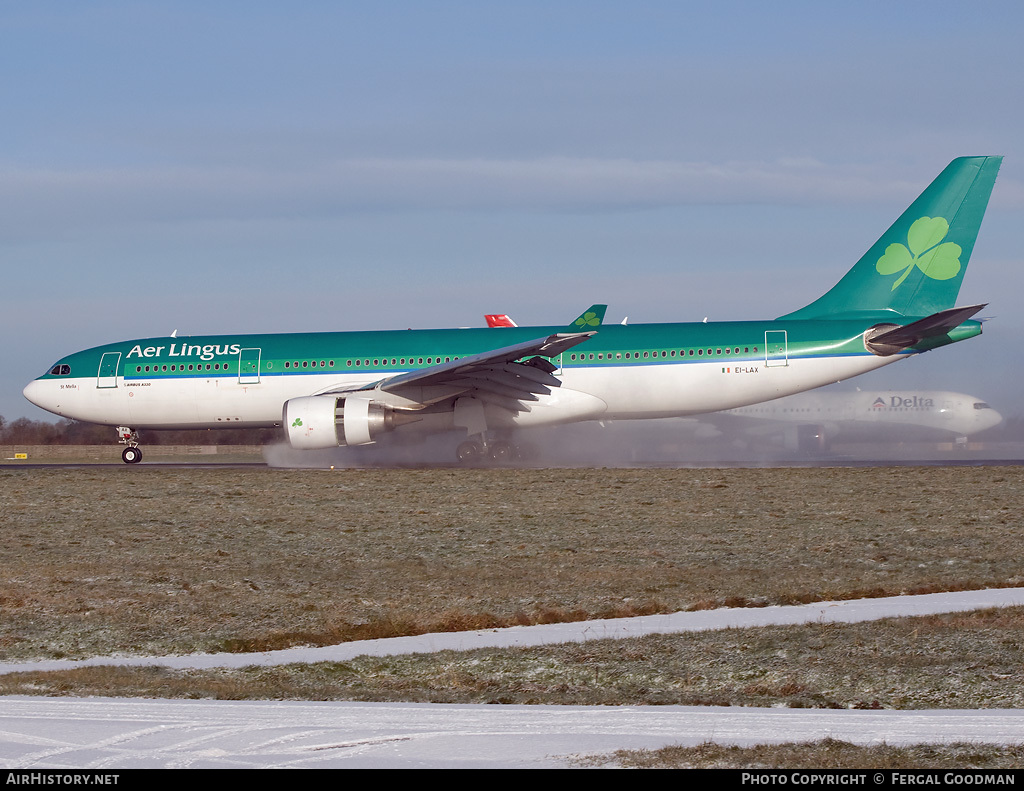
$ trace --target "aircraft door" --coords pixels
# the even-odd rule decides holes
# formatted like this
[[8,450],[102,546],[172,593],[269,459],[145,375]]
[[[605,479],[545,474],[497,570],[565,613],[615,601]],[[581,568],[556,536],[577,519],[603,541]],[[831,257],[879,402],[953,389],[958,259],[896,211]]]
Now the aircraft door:
[[121,356],[121,352],[107,352],[102,355],[98,371],[97,388],[117,388],[117,372],[118,366]]
[[241,348],[239,355],[239,384],[256,384],[260,382],[260,372],[261,348]]
[[788,342],[787,331],[783,330],[770,330],[765,332],[765,341],[766,367],[784,367],[788,366]]

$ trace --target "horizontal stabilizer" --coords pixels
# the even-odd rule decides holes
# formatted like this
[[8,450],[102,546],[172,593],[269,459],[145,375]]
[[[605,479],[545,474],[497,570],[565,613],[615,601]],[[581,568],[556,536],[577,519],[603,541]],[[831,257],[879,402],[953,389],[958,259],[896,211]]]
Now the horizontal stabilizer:
[[987,303],[967,307],[953,308],[936,313],[907,325],[888,328],[879,328],[883,331],[867,335],[865,342],[869,350],[876,354],[886,356],[916,345],[925,339],[945,335],[986,307]]

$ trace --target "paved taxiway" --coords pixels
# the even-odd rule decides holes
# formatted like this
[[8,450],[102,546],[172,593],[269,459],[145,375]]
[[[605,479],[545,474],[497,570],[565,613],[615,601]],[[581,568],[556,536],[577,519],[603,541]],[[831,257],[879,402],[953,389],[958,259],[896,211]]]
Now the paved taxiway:
[[5,698],[0,719],[0,768],[531,768],[571,766],[574,756],[601,754],[624,748],[654,748],[674,744],[695,745],[708,741],[745,745],[768,742],[816,740],[826,736],[858,743],[974,742],[1024,743],[1024,711],[850,711],[661,706],[657,707],[608,707],[193,701],[101,699]]
[[[0,768],[265,767],[545,767],[570,765],[572,756],[709,741],[737,744],[819,739],[828,736],[863,744],[967,741],[1024,744],[1024,710],[848,711],[699,707],[601,707],[203,701],[7,697],[0,702]],[[99,659],[87,662],[195,667],[335,660],[366,653],[380,655],[501,645],[510,646],[785,623],[846,622],[1024,604],[1024,587],[752,609],[729,609],[605,621],[421,636],[261,654]],[[2,672],[67,666],[73,663],[4,664]]]

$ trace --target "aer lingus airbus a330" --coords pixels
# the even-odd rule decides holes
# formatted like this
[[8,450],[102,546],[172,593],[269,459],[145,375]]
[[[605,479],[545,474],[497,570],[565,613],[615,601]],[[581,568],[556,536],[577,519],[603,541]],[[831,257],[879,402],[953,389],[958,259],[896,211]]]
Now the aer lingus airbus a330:
[[457,452],[462,460],[509,458],[516,451],[507,439],[511,430],[581,421],[659,418],[713,412],[778,398],[855,376],[913,355],[981,334],[981,323],[971,319],[985,305],[954,306],[1002,158],[992,156],[956,158],[831,290],[809,305],[772,321],[602,325],[605,305],[593,305],[567,326],[389,331],[148,338],[109,344],[65,356],[23,390],[30,402],[61,416],[118,427],[125,463],[139,462],[138,429],[281,427],[293,448],[310,449],[369,444],[390,431],[400,436],[461,430],[466,435]]

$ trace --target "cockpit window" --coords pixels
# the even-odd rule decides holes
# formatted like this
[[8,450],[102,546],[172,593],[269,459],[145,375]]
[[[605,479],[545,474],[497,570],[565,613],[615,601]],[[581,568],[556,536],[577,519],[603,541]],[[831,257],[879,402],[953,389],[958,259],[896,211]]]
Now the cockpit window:
[[49,373],[56,376],[65,376],[70,374],[71,370],[69,365],[65,364],[58,364],[53,367]]
[[991,409],[990,405],[984,402],[974,402],[973,407],[976,410]]

